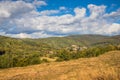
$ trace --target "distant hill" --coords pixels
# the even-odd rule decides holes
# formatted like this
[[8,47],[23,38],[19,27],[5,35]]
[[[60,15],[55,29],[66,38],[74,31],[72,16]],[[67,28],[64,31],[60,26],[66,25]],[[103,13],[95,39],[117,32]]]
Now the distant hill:
[[15,55],[21,54],[19,55],[28,54],[32,54],[30,53],[34,54],[37,53],[35,54],[39,53],[41,55],[42,55],[48,51],[52,49],[50,46],[40,41],[35,40],[31,39],[23,39],[13,38],[1,36],[0,39],[0,54],[8,53],[17,54]]
[[120,36],[110,36],[96,35],[71,35],[73,36],[61,37],[54,37],[50,38],[38,39],[38,40],[43,42],[44,43],[48,44],[48,45],[53,47],[54,48],[61,48],[68,47],[72,45],[87,46],[94,46],[98,45],[113,44],[120,44]]
[[[31,48],[35,49],[35,51],[37,49],[41,51],[42,50],[58,49],[63,48],[70,47],[72,45],[85,46],[89,46],[87,47],[92,46],[102,45],[109,44],[120,44],[120,35],[115,36],[111,36],[95,35],[70,35],[72,36],[60,37],[54,37],[48,38],[32,39],[24,39],[12,38],[8,37],[0,36],[0,47],[2,47],[7,46],[7,47],[11,46],[15,46],[16,48],[20,48],[27,47],[28,49]],[[36,46],[36,49],[35,48]]]

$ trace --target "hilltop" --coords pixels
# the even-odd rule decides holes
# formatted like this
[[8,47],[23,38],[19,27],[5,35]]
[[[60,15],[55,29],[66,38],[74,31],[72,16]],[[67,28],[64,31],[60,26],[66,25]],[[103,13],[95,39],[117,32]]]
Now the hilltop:
[[23,67],[19,67],[7,69],[0,70],[0,80],[120,80],[120,62],[120,51],[110,51],[98,57],[90,58],[81,58],[77,60],[72,60],[65,62],[58,62],[46,63],[38,65]]
[[87,46],[103,45],[108,44],[120,44],[120,35],[114,36],[109,36],[97,35],[93,35],[87,34],[89,35],[85,34],[87,35],[74,35],[63,37],[55,37],[45,38],[35,39],[25,38],[27,39],[12,38],[8,37],[0,36],[0,44],[10,44],[10,42],[12,46],[12,43],[16,45],[16,46],[19,45],[32,46],[30,47],[34,46],[38,46],[43,48],[43,47],[48,49],[55,48],[53,49],[58,49],[68,47],[72,45]]

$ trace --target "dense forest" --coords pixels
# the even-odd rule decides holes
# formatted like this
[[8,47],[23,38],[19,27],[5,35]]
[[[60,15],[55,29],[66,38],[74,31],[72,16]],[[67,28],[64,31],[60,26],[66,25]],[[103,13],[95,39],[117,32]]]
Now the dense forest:
[[[120,50],[120,36],[111,36],[93,35],[71,35],[73,36],[59,37],[46,38],[40,39],[27,39],[29,38],[23,39],[13,38],[2,36],[0,36],[0,68],[20,67],[23,66],[38,64],[46,62],[50,62],[49,58],[50,59],[54,59],[54,61],[68,61],[68,60],[81,58],[94,57],[99,56],[99,55],[109,51],[116,50]],[[44,57],[46,58],[43,58]]]

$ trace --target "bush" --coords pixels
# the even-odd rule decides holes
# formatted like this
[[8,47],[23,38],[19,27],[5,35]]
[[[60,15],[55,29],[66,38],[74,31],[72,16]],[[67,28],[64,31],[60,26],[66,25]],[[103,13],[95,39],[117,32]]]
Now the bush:
[[16,67],[20,67],[30,65],[38,64],[42,62],[43,61],[41,61],[39,56],[35,54],[27,55],[16,55],[10,54],[7,54],[0,56],[0,68],[5,68]]
[[50,62],[46,59],[42,59],[42,62]]
[[62,51],[62,52],[57,55],[57,57],[61,58],[58,60],[63,60],[67,61],[71,59],[71,57],[70,53],[65,50]]
[[[102,46],[92,47],[82,51],[72,52],[65,50],[58,51],[60,52],[56,55],[58,58],[56,61],[67,61],[71,59],[77,59],[83,57],[96,57],[106,52],[113,50],[117,50],[117,47],[112,45],[109,45],[105,46],[104,47]],[[55,55],[54,54],[54,56],[55,56]]]

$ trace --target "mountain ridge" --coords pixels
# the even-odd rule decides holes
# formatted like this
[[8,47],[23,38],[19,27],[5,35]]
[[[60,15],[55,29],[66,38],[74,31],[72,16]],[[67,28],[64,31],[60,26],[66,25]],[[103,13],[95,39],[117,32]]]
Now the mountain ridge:
[[15,41],[20,41],[24,43],[37,44],[35,43],[41,44],[39,43],[45,44],[51,47],[58,48],[56,47],[61,48],[62,48],[70,46],[74,44],[74,45],[85,46],[89,46],[94,45],[107,43],[110,44],[108,43],[113,44],[118,44],[120,43],[119,39],[120,41],[120,35],[111,36],[99,35],[90,34],[87,34],[83,35],[73,35],[62,37],[56,37],[42,38],[37,39],[27,38],[13,38],[4,36],[0,36],[0,38],[4,43],[4,39],[6,41],[8,39],[12,41],[17,40]]

